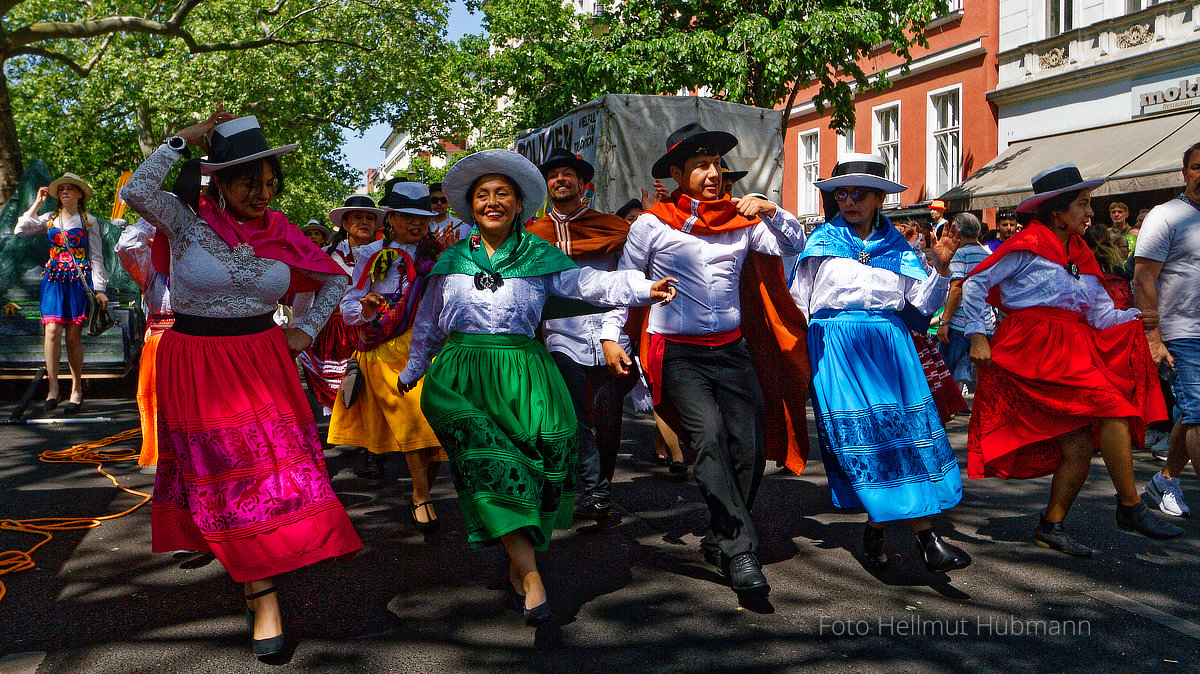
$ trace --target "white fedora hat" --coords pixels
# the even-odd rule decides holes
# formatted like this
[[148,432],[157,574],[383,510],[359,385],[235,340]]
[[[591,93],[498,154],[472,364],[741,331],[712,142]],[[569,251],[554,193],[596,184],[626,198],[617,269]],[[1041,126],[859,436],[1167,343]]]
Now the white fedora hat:
[[815,181],[814,185],[822,191],[828,192],[841,187],[862,187],[880,190],[888,194],[904,192],[907,188],[899,183],[887,179],[887,169],[883,158],[879,155],[855,153],[845,155],[834,167],[830,178]]
[[384,196],[382,205],[385,211],[404,213],[422,216],[434,217],[438,214],[431,210],[431,204],[430,191],[424,183],[404,181],[394,183],[388,194]]
[[255,116],[244,116],[215,126],[207,135],[209,150],[206,160],[200,162],[200,170],[202,174],[208,174],[227,167],[293,151],[299,145],[295,143],[276,148],[270,147]]
[[522,194],[522,211],[514,221],[514,225],[523,225],[536,214],[545,202],[547,193],[546,181],[538,167],[525,157],[513,151],[502,149],[483,150],[467,156],[453,165],[443,180],[443,189],[456,214],[468,224],[474,224],[474,217],[468,192],[477,179],[485,175],[494,174],[504,175],[515,182]]
[[333,227],[341,227],[342,219],[346,213],[357,210],[371,213],[375,218],[377,228],[382,226],[386,211],[378,207],[372,198],[368,195],[354,194],[345,199],[343,206],[329,211],[329,221]]

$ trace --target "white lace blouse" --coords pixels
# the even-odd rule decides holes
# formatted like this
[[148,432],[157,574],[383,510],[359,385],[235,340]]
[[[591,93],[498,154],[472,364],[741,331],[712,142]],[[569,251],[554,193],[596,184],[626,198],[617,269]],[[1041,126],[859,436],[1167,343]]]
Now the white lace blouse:
[[[209,225],[175,196],[161,189],[165,176],[182,155],[164,145],[154,152],[135,172],[120,194],[130,207],[168,236],[171,246],[170,284],[172,305],[176,313],[218,318],[246,317],[273,313],[290,286],[291,270],[285,262],[255,256],[251,245],[242,242],[231,250]],[[293,326],[314,337],[335,310],[348,284],[347,276],[299,270],[322,284],[306,314],[293,322]]]
[[606,272],[580,267],[540,276],[505,279],[497,291],[476,289],[474,276],[462,274],[432,275],[415,317],[408,362],[400,377],[401,384],[409,385],[421,378],[448,335],[453,332],[473,334],[519,334],[533,338],[546,300],[550,295],[575,298],[603,306],[643,306],[653,303],[651,292],[652,281],[645,278],[644,272],[634,270]]

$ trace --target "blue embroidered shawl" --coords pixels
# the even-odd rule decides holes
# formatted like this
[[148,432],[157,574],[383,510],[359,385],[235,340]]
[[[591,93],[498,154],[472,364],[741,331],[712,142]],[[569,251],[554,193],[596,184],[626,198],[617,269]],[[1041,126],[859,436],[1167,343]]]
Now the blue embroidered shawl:
[[842,257],[863,261],[862,252],[870,257],[864,262],[869,266],[887,270],[917,280],[924,280],[929,276],[916,252],[886,217],[878,216],[885,226],[881,229],[873,230],[869,238],[863,241],[839,214],[830,221],[822,224],[809,235],[805,248],[798,261],[811,257]]

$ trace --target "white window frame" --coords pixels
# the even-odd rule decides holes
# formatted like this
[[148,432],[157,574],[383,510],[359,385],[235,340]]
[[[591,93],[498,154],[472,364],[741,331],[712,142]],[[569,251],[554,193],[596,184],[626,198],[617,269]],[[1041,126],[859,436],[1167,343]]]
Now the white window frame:
[[[927,174],[926,185],[929,198],[935,198],[961,182],[963,159],[963,105],[962,88],[961,83],[929,92],[927,96]],[[957,134],[957,167],[951,172],[952,182],[945,186],[939,184],[939,169],[938,165],[939,137],[948,133]],[[958,124],[943,130],[938,129],[938,111],[934,100],[949,93],[957,94]]]
[[[903,137],[903,118],[899,99],[872,108],[872,144],[873,152],[887,159],[888,155],[885,151],[894,147],[894,160],[889,178],[900,184],[902,150],[901,141]],[[880,123],[880,114],[892,110],[896,113],[896,135],[894,139],[886,142],[886,146],[881,144],[882,130]],[[884,206],[894,206],[900,204],[901,194],[888,194],[884,202]]]
[[[820,177],[820,128],[800,131],[797,136],[798,176],[797,215],[819,215],[821,207],[821,200],[818,188],[814,184]],[[806,140],[811,138],[813,142],[814,154],[811,158],[807,153]]]
[[837,132],[837,155],[839,160],[847,155],[855,152],[855,129],[851,128],[846,130]]
[[[1078,5],[1081,0],[1044,0],[1042,5],[1044,21],[1044,37],[1049,38],[1056,37],[1074,29],[1078,24],[1076,15],[1079,9]],[[1052,19],[1056,13],[1060,15],[1060,24],[1057,31],[1053,30]]]

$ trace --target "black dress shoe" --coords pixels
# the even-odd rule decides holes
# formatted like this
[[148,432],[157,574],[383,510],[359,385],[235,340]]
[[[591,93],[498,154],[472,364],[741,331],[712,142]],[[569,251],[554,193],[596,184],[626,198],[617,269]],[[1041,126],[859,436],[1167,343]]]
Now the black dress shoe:
[[383,472],[383,460],[381,456],[364,449],[361,453],[358,464],[355,469],[355,475],[361,479],[376,479],[382,476]]
[[602,520],[606,518],[611,514],[612,508],[612,504],[608,497],[605,496],[592,494],[584,497],[582,501],[575,507],[574,512],[575,518],[594,520]]
[[971,563],[971,558],[962,550],[943,541],[934,529],[931,527],[917,533],[926,567],[929,572],[946,572],[964,568]]
[[536,627],[550,623],[553,619],[553,615],[548,600],[533,609],[523,609],[524,620],[526,625],[532,627]]
[[1080,557],[1092,557],[1094,553],[1092,549],[1076,541],[1066,532],[1062,522],[1049,522],[1042,516],[1034,536],[1034,541],[1036,545],[1059,551],[1069,555]]
[[863,534],[863,545],[864,553],[868,567],[878,570],[887,566],[890,560],[884,550],[884,528],[865,524]]
[[1143,501],[1133,506],[1128,506],[1118,503],[1116,515],[1117,524],[1121,529],[1135,531],[1153,539],[1165,540],[1177,537],[1183,533],[1183,529],[1152,514]]
[[78,413],[82,407],[82,403],[71,402],[67,402],[63,407],[62,412],[65,415],[72,415]]
[[43,411],[51,411],[57,408],[58,404],[58,398],[49,398],[44,401],[42,407]]
[[[436,518],[432,506],[432,501],[426,501],[419,504],[413,504],[410,509],[410,516],[411,520],[418,532],[425,534],[434,532],[440,529],[440,520]],[[420,508],[425,508],[425,513],[428,519],[424,522],[417,520],[416,513]]]
[[770,587],[762,571],[760,562],[753,552],[744,552],[730,558],[728,565],[728,574],[731,587],[737,592],[768,592]]
[[[279,635],[265,639],[252,639],[252,651],[254,655],[260,657],[274,655],[283,651],[286,646],[286,638],[282,630]],[[245,596],[248,602],[276,592],[277,588],[273,586],[259,592]],[[253,636],[255,620],[255,611],[247,605],[246,619]]]
[[669,468],[669,474],[676,476],[686,474],[687,470],[687,465],[681,461],[671,461]]

